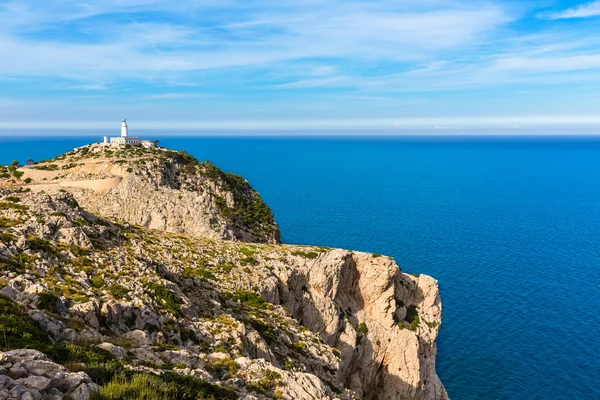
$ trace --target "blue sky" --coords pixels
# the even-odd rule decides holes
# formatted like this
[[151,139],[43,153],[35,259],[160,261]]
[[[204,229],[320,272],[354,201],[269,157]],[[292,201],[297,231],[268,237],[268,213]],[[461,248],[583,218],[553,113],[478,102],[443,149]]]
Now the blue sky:
[[416,1],[266,0],[144,0],[0,0],[0,128],[103,128],[116,126],[126,116],[132,125],[144,128],[237,129],[387,129],[402,131],[474,131],[490,129],[510,133],[533,132],[600,132],[600,1],[531,1],[423,0]]

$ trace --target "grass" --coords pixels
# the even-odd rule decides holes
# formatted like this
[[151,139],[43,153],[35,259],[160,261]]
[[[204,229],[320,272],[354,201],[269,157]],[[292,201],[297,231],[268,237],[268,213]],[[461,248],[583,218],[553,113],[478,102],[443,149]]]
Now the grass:
[[169,372],[164,373],[159,377],[145,373],[133,373],[129,372],[116,376],[96,393],[90,395],[90,400],[177,400],[208,399],[215,400],[219,399],[228,400],[237,399],[237,395],[233,390],[209,383],[205,381],[187,376],[182,376]]

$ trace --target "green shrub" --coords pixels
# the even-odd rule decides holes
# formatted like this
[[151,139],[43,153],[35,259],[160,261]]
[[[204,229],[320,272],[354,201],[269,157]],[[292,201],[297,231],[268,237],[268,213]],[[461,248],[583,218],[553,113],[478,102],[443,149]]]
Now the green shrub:
[[277,339],[275,331],[272,325],[265,323],[258,319],[254,318],[250,320],[250,324],[259,334],[263,338],[267,344],[272,345],[276,343]]
[[368,328],[365,322],[362,322],[359,326],[359,332],[365,335],[369,332]]
[[185,267],[182,273],[182,276],[186,278],[191,278],[195,277],[200,278],[206,280],[211,280],[215,281],[219,279],[210,271],[206,269],[202,268],[199,268]]
[[25,211],[29,208],[26,206],[15,203],[17,202],[12,202],[8,201],[10,202],[1,202],[0,205],[0,210],[11,210],[9,209],[15,210],[21,212]]
[[95,276],[89,279],[92,286],[93,287],[99,289],[103,287],[105,282],[102,276]]
[[426,322],[426,325],[431,328],[434,328],[438,326],[436,325],[438,325],[436,321],[432,321],[434,322]]
[[34,251],[43,251],[47,253],[55,253],[56,251],[55,247],[54,247],[50,241],[38,237],[30,236],[27,239],[29,243],[30,249]]
[[5,217],[0,216],[0,228],[7,228],[12,227],[18,225],[22,223],[22,221]]
[[125,287],[124,286],[117,283],[114,283],[110,285],[109,289],[109,293],[113,296],[118,299],[123,299],[129,292],[129,290]]
[[152,293],[157,304],[163,309],[175,315],[182,315],[181,303],[183,305],[183,301],[172,292],[162,285],[157,283],[155,283],[148,286],[149,289]]
[[253,250],[243,247],[239,249],[239,252],[243,254],[248,257],[250,257],[254,256],[255,252]]
[[[226,217],[237,228],[248,230],[252,233],[259,235],[272,234],[275,223],[274,217],[270,209],[263,201],[258,193],[254,191],[247,181],[240,176],[222,171],[208,161],[202,164],[204,170],[204,174],[214,181],[222,186],[224,190],[229,191],[233,194],[233,208],[228,207],[224,199],[218,198],[216,202],[222,216]],[[198,163],[193,157],[187,155],[181,159],[187,159],[192,158],[194,164]]]
[[412,331],[416,331],[420,324],[420,320],[417,309],[415,305],[411,305],[406,308],[408,309],[407,310],[406,315],[404,320],[408,323],[408,326],[405,326],[401,321],[400,325],[402,328],[406,328],[412,330]]
[[281,375],[275,371],[267,370],[264,378],[259,381],[250,383],[247,387],[249,391],[257,392],[255,393],[266,395],[274,389],[277,385],[281,379]]
[[9,196],[4,200],[6,200],[13,203],[18,203],[22,200],[18,197],[14,196]]
[[70,317],[66,322],[67,327],[75,330],[78,331],[85,329],[85,324],[81,319],[73,317]]
[[32,179],[28,177],[29,178],[24,179],[24,181],[27,185],[28,184],[32,182]]
[[209,365],[209,369],[218,377],[221,379],[229,379],[235,377],[240,367],[233,359],[228,357],[221,360],[216,361],[211,365]]
[[251,291],[238,291],[231,296],[231,301],[239,302],[244,305],[251,307],[262,309],[268,309],[268,304],[262,296]]
[[43,292],[38,295],[39,302],[37,307],[55,314],[59,314],[58,303],[60,299],[54,294],[50,292]]
[[7,232],[0,232],[0,242],[7,243],[14,241],[17,239],[14,235]]
[[296,256],[298,256],[309,259],[316,259],[319,255],[319,253],[311,251],[309,252],[299,251],[295,251],[291,253],[291,255]]
[[252,265],[258,265],[258,261],[253,257],[246,257],[240,260],[240,264],[243,266]]
[[0,350],[5,351],[22,348],[30,348],[42,350],[51,345],[51,341],[45,333],[41,331],[37,323],[29,316],[24,308],[16,303],[0,296]]

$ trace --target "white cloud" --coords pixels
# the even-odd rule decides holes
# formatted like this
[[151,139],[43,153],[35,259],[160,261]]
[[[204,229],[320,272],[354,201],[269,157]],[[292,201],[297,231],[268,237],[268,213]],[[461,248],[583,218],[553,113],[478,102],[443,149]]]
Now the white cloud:
[[559,12],[542,14],[540,16],[541,18],[557,20],[562,19],[587,18],[600,16],[600,1],[596,1],[584,4]]
[[[8,2],[0,13],[0,58],[11,61],[0,64],[0,74],[7,76],[56,76],[76,79],[103,76],[114,80],[133,77],[156,79],[164,71],[196,71],[237,67],[271,67],[276,63],[315,58],[333,58],[398,62],[429,58],[441,51],[479,44],[485,36],[511,20],[509,14],[499,6],[487,5],[455,7],[453,1],[426,1],[422,7],[408,4],[399,7],[386,0],[380,2],[358,1],[349,3],[332,0],[317,2],[292,0],[285,8],[273,1],[260,1],[251,9],[243,2],[213,2],[185,1],[175,3],[163,1],[150,2],[115,0],[108,2],[89,2],[85,7],[78,1],[45,2],[41,8],[26,0]],[[139,22],[135,12],[158,12],[177,16],[177,22]],[[70,36],[49,40],[43,34],[45,30],[65,23],[72,24]],[[94,18],[119,13],[126,17],[124,23],[115,18]],[[329,66],[320,73],[333,73],[337,66]]]

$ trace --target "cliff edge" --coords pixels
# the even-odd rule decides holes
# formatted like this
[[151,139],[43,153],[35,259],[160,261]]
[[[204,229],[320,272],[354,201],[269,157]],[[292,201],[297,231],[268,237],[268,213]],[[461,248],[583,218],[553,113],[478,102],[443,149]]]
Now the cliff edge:
[[[85,207],[106,198],[134,208],[148,201],[134,198],[151,194],[130,189],[151,187],[169,198],[207,191],[228,201],[226,178],[219,179],[191,177],[180,170],[194,164],[194,174],[205,174],[210,165],[169,157],[145,161],[151,165],[144,171],[126,165],[122,183],[102,191],[80,187],[35,187],[4,189],[0,194],[0,329],[6,333],[0,351],[0,398],[21,398],[27,392],[31,398],[109,399],[120,391],[150,388],[157,398],[285,399],[448,399],[435,371],[436,339],[441,321],[441,305],[437,282],[429,277],[404,274],[390,257],[323,247],[241,242],[243,238],[276,242],[264,229],[227,223],[205,234],[186,224],[183,234],[167,224],[150,229],[136,222],[143,213],[132,209],[130,218],[111,218],[110,208]],[[70,172],[61,182],[106,179],[109,166],[102,161],[97,170],[83,169]],[[233,232],[228,241],[223,238],[223,232]],[[202,201],[189,210],[202,210]],[[179,211],[168,211],[169,220]]]

